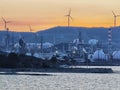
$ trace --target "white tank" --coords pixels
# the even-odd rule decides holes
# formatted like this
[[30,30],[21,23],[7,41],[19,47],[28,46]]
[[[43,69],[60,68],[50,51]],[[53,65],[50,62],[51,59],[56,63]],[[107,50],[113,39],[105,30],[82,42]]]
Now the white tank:
[[88,42],[88,44],[92,45],[96,45],[98,42],[98,40],[94,39],[90,39]]
[[113,59],[119,59],[120,61],[120,50],[117,50],[112,53]]
[[100,50],[96,50],[93,55],[93,60],[99,59],[103,60],[107,60],[107,57],[101,48]]

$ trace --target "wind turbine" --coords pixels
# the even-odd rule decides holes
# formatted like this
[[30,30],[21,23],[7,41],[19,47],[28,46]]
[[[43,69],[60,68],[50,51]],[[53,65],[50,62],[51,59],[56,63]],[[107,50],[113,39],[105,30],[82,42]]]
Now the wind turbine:
[[6,48],[7,50],[10,42],[10,41],[9,28],[7,27],[7,23],[10,23],[10,21],[6,21],[2,16],[2,19],[4,23],[4,29],[7,30],[6,39]]
[[70,9],[67,15],[64,16],[68,17],[68,28],[70,25],[70,19],[74,19],[71,17],[71,9]]
[[[39,41],[37,40],[38,38],[38,34],[34,32],[33,33],[34,37],[35,36],[36,41]],[[29,24],[29,31],[32,32],[33,30]]]
[[10,21],[6,21],[2,16],[3,23],[4,21],[4,27],[6,31],[7,29],[7,23],[10,23]]
[[29,31],[32,32],[33,30],[29,24]]
[[114,28],[116,25],[116,18],[119,17],[120,17],[120,15],[117,15],[112,11],[114,18]]

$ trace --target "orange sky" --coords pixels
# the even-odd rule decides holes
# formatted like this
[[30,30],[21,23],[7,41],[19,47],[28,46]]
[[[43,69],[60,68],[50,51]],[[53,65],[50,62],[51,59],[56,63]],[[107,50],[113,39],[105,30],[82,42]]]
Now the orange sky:
[[[63,16],[66,15],[71,7],[72,11],[71,16],[72,16],[74,20],[69,24],[72,26],[93,27],[106,27],[113,26],[113,16],[111,11],[113,10],[116,14],[120,14],[120,0],[0,0],[0,16],[5,18],[7,20],[12,22],[10,23],[8,23],[7,26],[10,30],[17,31],[29,31],[29,29],[28,25],[32,25],[31,26],[34,31],[43,30],[47,28],[53,27],[56,26],[67,26],[67,18]],[[4,28],[4,24],[1,18],[0,21],[0,29],[3,30]],[[120,25],[120,17],[118,17],[117,21],[117,25]]]

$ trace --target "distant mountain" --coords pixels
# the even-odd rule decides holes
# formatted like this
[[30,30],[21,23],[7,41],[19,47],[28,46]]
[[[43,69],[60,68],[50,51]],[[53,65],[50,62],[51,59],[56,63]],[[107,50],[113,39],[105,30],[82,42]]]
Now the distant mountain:
[[[82,34],[81,36],[84,41],[87,42],[88,42],[88,40],[93,38],[97,39],[102,42],[106,42],[108,39],[108,28],[102,28],[104,27],[97,28],[93,28],[77,27],[68,27],[70,28],[66,27],[62,27],[58,26],[58,27],[51,28],[46,30],[37,32],[39,35],[44,37],[45,41],[52,41],[53,43],[53,40],[57,42],[62,42],[71,41],[76,38],[78,38],[79,34],[80,31]],[[120,34],[120,28],[118,27],[114,28],[112,28],[113,32],[113,37],[114,41],[120,41],[118,38]]]
[[[23,32],[10,32],[10,36],[14,36],[15,37],[15,41],[19,41],[18,40],[21,34],[23,38],[24,36],[25,41],[28,42],[40,42],[40,38],[41,36],[43,37],[43,41],[46,42],[58,43],[63,42],[69,42],[76,38],[78,38],[79,32],[81,32],[82,36],[81,34],[82,39],[86,42],[88,42],[88,40],[93,38],[97,39],[102,42],[107,42],[108,38],[108,28],[98,27],[100,28],[92,28],[76,27],[69,27],[57,26],[59,27],[54,27],[46,30],[35,32],[37,33]],[[120,42],[120,27],[114,27],[116,28],[112,28],[112,37],[114,42]],[[0,41],[4,40],[3,39],[4,36],[5,38],[5,34],[8,32],[4,31],[0,31]]]

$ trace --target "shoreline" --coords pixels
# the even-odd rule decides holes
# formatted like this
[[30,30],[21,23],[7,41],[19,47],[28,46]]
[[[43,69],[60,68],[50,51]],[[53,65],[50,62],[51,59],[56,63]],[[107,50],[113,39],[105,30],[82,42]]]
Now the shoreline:
[[0,68],[0,72],[4,72],[9,73],[9,72],[11,73],[14,72],[12,73],[17,72],[40,72],[55,73],[113,73],[115,72],[111,69],[113,68],[91,68],[87,67],[89,68],[85,67],[87,68],[38,68],[40,69],[32,68],[13,68],[15,69],[11,68]]

